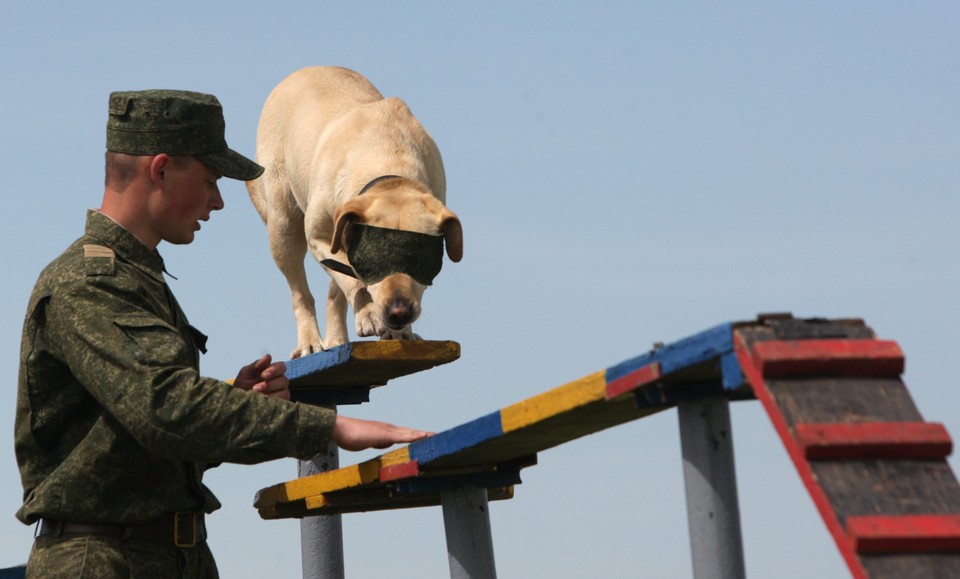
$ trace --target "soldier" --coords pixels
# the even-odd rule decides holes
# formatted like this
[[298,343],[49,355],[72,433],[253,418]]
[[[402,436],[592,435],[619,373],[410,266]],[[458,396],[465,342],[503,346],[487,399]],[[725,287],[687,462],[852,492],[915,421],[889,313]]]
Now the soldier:
[[233,385],[198,374],[200,352],[205,352],[206,337],[190,325],[164,280],[164,264],[156,248],[161,241],[188,245],[212,212],[224,208],[217,181],[221,177],[250,181],[264,169],[226,146],[221,105],[214,96],[188,91],[113,92],[109,99],[105,191],[100,209],[88,211],[85,234],[43,270],[30,298],[23,329],[15,434],[16,453],[24,488],[24,501],[16,516],[27,525],[40,521],[26,574],[33,577],[217,577],[217,568],[205,541],[204,517],[221,505],[202,481],[203,470],[220,462],[254,463],[285,457],[309,458],[326,451],[330,440],[349,451],[409,442],[429,435],[422,431],[339,416],[329,409],[291,403],[285,367],[266,356],[240,369]]

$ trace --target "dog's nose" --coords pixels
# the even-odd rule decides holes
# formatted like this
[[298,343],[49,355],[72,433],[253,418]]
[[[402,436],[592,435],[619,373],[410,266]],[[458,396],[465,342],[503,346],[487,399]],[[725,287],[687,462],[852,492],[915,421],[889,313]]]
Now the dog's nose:
[[411,323],[413,319],[413,308],[403,300],[395,300],[387,309],[387,325],[394,329],[402,329]]

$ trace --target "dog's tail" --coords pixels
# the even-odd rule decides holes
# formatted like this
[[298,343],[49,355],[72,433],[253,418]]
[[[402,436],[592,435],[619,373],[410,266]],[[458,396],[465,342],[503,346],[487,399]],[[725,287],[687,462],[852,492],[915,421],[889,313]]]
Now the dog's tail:
[[266,222],[267,211],[264,187],[264,177],[262,176],[254,180],[248,181],[246,183],[247,192],[255,208],[262,219]]

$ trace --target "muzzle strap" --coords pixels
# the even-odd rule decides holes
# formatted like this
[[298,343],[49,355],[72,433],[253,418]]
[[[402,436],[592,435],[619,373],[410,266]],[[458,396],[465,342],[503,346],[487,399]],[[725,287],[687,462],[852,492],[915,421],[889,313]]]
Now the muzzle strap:
[[334,271],[359,279],[367,285],[372,285],[393,274],[406,274],[421,284],[429,286],[442,268],[444,237],[416,232],[375,227],[356,222],[352,227],[347,255],[349,259],[349,264],[331,259],[322,260],[321,264]]
[[354,278],[358,278],[357,274],[350,265],[341,262],[334,259],[325,259],[320,261],[321,265],[325,266],[330,269],[337,272]]

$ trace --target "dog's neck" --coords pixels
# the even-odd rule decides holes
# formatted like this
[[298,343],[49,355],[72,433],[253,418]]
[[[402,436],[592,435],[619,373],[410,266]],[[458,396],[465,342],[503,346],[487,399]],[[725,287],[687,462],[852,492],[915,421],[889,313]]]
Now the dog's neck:
[[398,179],[403,178],[397,175],[384,175],[375,178],[370,181],[365,185],[361,188],[357,195],[361,195],[369,190],[376,185],[384,181],[392,179]]

